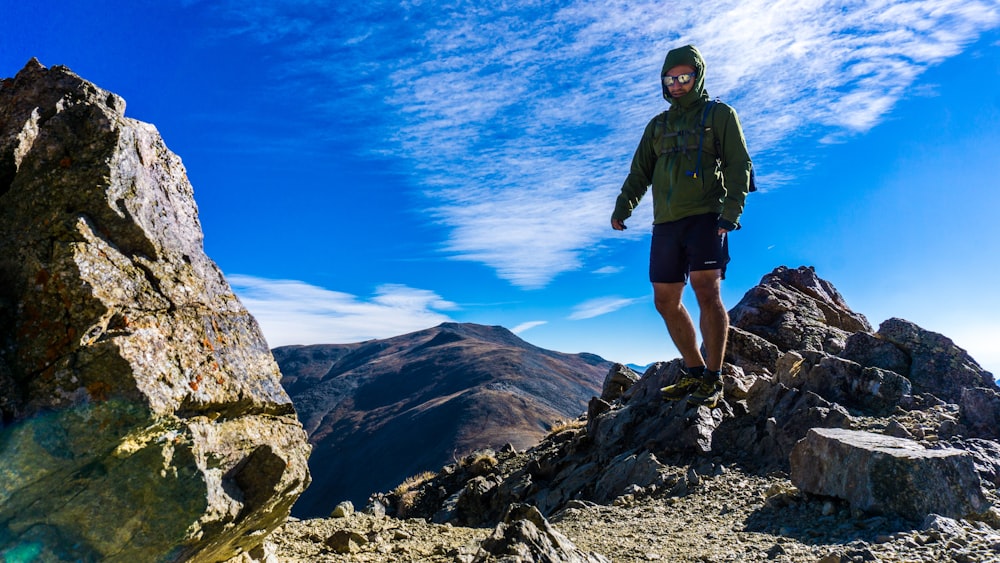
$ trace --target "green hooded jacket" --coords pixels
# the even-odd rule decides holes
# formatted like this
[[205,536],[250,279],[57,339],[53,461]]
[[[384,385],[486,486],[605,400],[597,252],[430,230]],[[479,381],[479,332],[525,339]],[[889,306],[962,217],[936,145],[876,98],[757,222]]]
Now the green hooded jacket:
[[[704,85],[705,63],[699,51],[692,45],[668,51],[660,77],[677,65],[691,65],[697,72],[693,88],[681,97],[673,98],[663,86],[663,95],[672,107],[648,123],[633,157],[629,173],[618,196],[612,219],[623,221],[628,218],[651,184],[655,224],[674,221],[690,216],[709,213],[719,213],[719,226],[731,231],[738,228],[750,182],[751,161],[737,114],[731,107],[720,102],[714,104],[705,116],[705,111],[710,99]],[[704,115],[704,138],[700,135]],[[723,154],[716,154],[716,146]]]

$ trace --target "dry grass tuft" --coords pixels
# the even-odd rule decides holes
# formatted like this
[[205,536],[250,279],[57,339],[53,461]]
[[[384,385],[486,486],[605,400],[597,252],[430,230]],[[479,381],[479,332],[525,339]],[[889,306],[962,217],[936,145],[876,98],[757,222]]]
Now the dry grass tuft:
[[439,475],[432,471],[425,471],[407,478],[390,493],[393,496],[398,499],[396,508],[398,512],[399,517],[403,518],[411,508],[415,505],[420,493],[420,486]]
[[586,426],[586,421],[580,417],[569,421],[561,420],[556,420],[551,427],[547,436],[552,436],[568,430],[577,429]]
[[481,450],[464,457],[460,462],[460,466],[474,476],[485,475],[499,464],[494,451],[490,450]]

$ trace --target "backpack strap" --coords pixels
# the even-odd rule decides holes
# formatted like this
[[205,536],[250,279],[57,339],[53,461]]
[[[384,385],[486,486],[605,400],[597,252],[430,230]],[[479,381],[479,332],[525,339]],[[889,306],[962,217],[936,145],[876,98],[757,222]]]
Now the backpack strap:
[[701,162],[704,138],[705,134],[705,125],[707,118],[716,102],[715,100],[710,100],[703,109],[703,113],[700,125],[699,143],[697,155],[696,166],[693,171],[687,171],[687,174],[697,180],[698,175],[701,171]]
[[[653,133],[654,148],[657,158],[666,153],[688,152],[692,147],[687,146],[679,146],[668,149],[665,146],[667,138],[676,137],[683,137],[697,133],[699,129],[694,129],[675,131],[668,131],[668,111],[664,111],[655,117]],[[699,139],[699,151],[701,147],[701,139]]]

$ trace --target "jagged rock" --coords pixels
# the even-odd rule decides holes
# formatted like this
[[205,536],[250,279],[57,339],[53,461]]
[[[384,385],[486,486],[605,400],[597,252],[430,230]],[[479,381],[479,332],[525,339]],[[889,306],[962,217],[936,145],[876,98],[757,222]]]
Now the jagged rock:
[[629,487],[637,487],[646,488],[652,486],[660,486],[665,483],[668,471],[666,467],[658,461],[655,455],[648,451],[638,454],[629,452],[622,454],[611,461],[596,482],[593,496],[595,501],[601,503],[606,503],[623,494]]
[[969,439],[961,438],[945,442],[947,446],[967,452],[972,457],[976,471],[982,480],[996,487],[1000,487],[1000,445],[997,441],[973,438]]
[[770,374],[774,372],[775,364],[781,353],[778,346],[759,336],[735,326],[730,326],[729,329],[724,361],[729,364],[739,367],[746,372]]
[[977,437],[991,439],[1000,439],[1000,391],[988,388],[977,387],[962,389],[958,402],[961,414],[961,421],[971,432],[971,437]]
[[952,340],[940,334],[923,329],[912,322],[897,318],[890,318],[879,326],[878,337],[892,343],[906,353],[910,360],[910,369],[908,373],[901,373],[912,382],[914,393],[929,393],[948,402],[959,403],[963,389],[980,387],[1000,391],[991,373],[985,370],[961,348],[955,345]]
[[632,369],[622,364],[615,364],[609,372],[604,381],[601,394],[600,399],[607,402],[613,401],[621,397],[635,382],[639,380],[639,375],[635,373]]
[[587,417],[587,429],[590,433],[593,429],[593,425],[600,415],[612,409],[611,404],[597,397],[592,397],[588,404]]
[[881,338],[877,335],[866,332],[858,332],[849,336],[844,349],[838,356],[867,367],[874,367],[904,375],[909,374],[911,363],[910,357],[901,349],[894,344]]
[[0,82],[0,447],[0,552],[27,546],[44,546],[40,559],[122,561],[223,560],[258,547],[268,532],[285,521],[292,504],[309,482],[307,438],[280,383],[278,370],[258,327],[204,251],[192,188],[179,158],[168,150],[153,126],[124,117],[125,101],[59,66],[47,69],[34,59],[14,78]]
[[487,513],[491,510],[490,493],[500,483],[500,478],[494,474],[490,476],[476,476],[468,482],[458,494],[456,501],[456,512],[464,521],[476,521],[480,515]]
[[749,466],[762,471],[788,470],[788,457],[796,443],[804,437],[811,428],[850,428],[851,417],[844,407],[828,401],[814,392],[789,387],[773,379],[759,378],[754,382],[745,401],[745,413],[723,422],[713,434],[713,450],[741,460]]
[[815,351],[785,353],[777,364],[777,380],[786,386],[816,393],[828,400],[850,407],[854,407],[872,412],[889,412],[905,397],[911,393],[910,381],[897,373],[874,367],[864,367],[852,361]]
[[909,519],[920,519],[931,513],[957,518],[982,514],[991,507],[983,493],[971,458],[967,453],[951,448],[932,450],[926,449],[917,442],[868,432],[814,428],[794,448],[790,458],[792,482],[804,492],[837,497],[847,500],[854,509],[896,515]]
[[762,278],[760,284],[748,291],[743,298],[729,313],[731,325],[761,337],[777,346],[782,352],[792,350],[819,350],[834,354],[843,350],[849,334],[860,331],[872,332],[872,328],[864,316],[850,310],[837,290],[828,282],[819,278],[812,267],[800,267],[794,270],[781,266]]
[[481,548],[474,561],[481,563],[485,563],[501,556],[501,561],[512,563],[529,563],[539,561],[551,563],[610,563],[609,559],[600,554],[582,552],[567,538],[553,527],[534,506],[520,504],[511,505],[502,522],[496,528],[491,536],[481,542]]
[[[661,398],[659,389],[680,380],[682,366],[680,361],[659,364],[647,370],[646,375],[623,395],[624,406],[608,411],[589,423],[588,432],[596,447],[605,451],[627,451],[631,445],[640,445],[660,451],[708,453],[712,447],[712,433],[722,420],[721,410],[690,406],[686,401],[664,402]],[[653,424],[649,422],[654,419],[659,423]]]

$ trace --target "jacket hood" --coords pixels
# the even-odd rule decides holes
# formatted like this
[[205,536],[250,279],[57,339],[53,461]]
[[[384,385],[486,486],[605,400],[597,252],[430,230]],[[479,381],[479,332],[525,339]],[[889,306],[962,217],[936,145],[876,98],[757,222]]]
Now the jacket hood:
[[[708,99],[708,95],[704,88],[705,62],[699,50],[692,44],[670,50],[667,54],[660,75],[660,81],[664,99],[672,104],[679,103],[685,106],[700,98]],[[668,70],[679,65],[688,65],[694,68],[696,72],[694,87],[686,94],[680,98],[671,97],[667,88],[662,83],[662,78]]]

